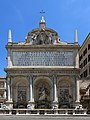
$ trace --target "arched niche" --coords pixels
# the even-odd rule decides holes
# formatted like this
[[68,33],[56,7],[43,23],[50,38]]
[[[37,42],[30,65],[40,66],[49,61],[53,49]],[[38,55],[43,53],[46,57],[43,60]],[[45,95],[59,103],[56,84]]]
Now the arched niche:
[[15,108],[26,108],[28,100],[28,93],[29,95],[28,90],[29,92],[28,88],[29,89],[28,85],[29,87],[28,82],[28,81],[26,77],[18,76],[19,77],[14,77],[14,79],[12,81],[12,93],[13,103]]
[[53,92],[52,88],[53,90],[52,85],[52,83],[50,79],[51,78],[45,77],[39,77],[35,79],[34,84],[34,93],[35,107],[38,108],[42,109],[43,108],[50,108],[51,107],[51,103],[53,96],[52,98],[53,95],[52,90]]
[[74,86],[74,82],[72,78],[68,77],[64,77],[60,78],[57,85],[58,93],[58,98],[59,108],[73,108],[74,100],[74,94],[75,96],[74,90],[75,92]]

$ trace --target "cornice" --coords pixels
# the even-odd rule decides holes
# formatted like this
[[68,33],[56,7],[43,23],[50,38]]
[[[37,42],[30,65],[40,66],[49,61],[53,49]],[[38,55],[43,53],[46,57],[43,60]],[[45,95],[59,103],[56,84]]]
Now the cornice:
[[36,75],[72,75],[70,76],[75,75],[79,75],[80,69],[69,69],[65,68],[61,69],[63,68],[59,69],[47,69],[43,68],[45,69],[41,68],[22,68],[24,69],[20,68],[6,68],[4,69],[7,74],[10,75],[31,75],[29,74]]
[[27,50],[32,49],[80,49],[80,46],[77,44],[71,44],[63,45],[65,44],[55,45],[30,45],[26,44],[22,45],[14,44],[10,44],[12,45],[6,45],[6,49],[29,49]]

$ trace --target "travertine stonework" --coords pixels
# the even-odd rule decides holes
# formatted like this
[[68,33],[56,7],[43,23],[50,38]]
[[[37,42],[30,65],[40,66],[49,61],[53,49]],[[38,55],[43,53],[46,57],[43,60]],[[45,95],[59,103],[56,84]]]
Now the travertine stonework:
[[35,108],[41,109],[62,108],[74,108],[76,104],[80,102],[79,89],[79,63],[78,65],[79,56],[78,52],[80,47],[77,42],[71,43],[62,42],[59,37],[57,32],[53,30],[46,27],[46,25],[45,21],[41,20],[40,23],[40,27],[28,33],[25,42],[21,42],[17,43],[11,42],[13,40],[10,40],[11,36],[9,34],[9,41],[7,45],[6,44],[6,48],[8,52],[7,60],[8,64],[7,68],[5,68],[5,70],[7,77],[7,98],[5,103],[9,109],[17,108],[22,108],[37,109]]

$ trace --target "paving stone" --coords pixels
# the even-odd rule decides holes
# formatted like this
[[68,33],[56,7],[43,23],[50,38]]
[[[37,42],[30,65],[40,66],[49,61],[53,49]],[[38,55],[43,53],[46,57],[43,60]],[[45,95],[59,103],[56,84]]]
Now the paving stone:
[[4,115],[0,116],[0,120],[90,120],[90,116],[86,117],[87,116],[70,116],[72,117],[68,116],[70,117],[60,116],[25,116],[27,115],[23,116],[13,116],[15,115],[11,116],[2,116]]

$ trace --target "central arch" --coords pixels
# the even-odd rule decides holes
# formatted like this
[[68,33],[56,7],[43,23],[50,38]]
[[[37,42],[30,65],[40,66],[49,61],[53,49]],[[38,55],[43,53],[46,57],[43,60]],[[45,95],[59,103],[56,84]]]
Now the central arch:
[[38,77],[40,78],[36,78],[34,82],[34,93],[35,107],[36,108],[42,109],[42,108],[46,109],[47,108],[51,108],[52,94],[52,85],[51,80],[47,77]]

